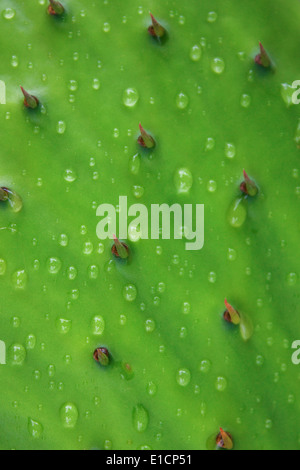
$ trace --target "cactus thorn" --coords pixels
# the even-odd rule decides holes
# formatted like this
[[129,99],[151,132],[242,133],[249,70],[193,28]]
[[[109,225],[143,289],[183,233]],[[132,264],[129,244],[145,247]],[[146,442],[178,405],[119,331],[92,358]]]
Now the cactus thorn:
[[155,141],[152,136],[145,131],[145,130],[140,123],[139,126],[141,134],[138,139],[138,143],[143,147],[150,149],[155,147],[156,144]]
[[272,65],[271,59],[270,58],[263,46],[261,42],[259,42],[260,52],[260,54],[256,55],[255,60],[256,63],[261,66],[265,68],[270,68]]
[[236,325],[240,324],[241,319],[240,316],[240,315],[237,310],[235,310],[228,302],[226,298],[225,300],[225,305],[227,310],[224,313],[224,319],[228,322],[233,324]]
[[231,434],[225,431],[221,428],[220,427],[220,432],[217,437],[216,439],[216,443],[218,447],[224,449],[228,450],[232,450],[233,448],[233,442]]
[[21,90],[24,96],[24,105],[28,108],[32,109],[36,109],[39,105],[39,100],[34,96],[30,94],[21,86]]
[[245,170],[243,170],[244,180],[241,184],[240,186],[240,190],[245,194],[252,197],[256,196],[258,192],[258,188],[256,184],[248,175]]
[[104,347],[98,347],[94,352],[93,356],[96,362],[103,366],[108,366],[110,362],[110,355],[108,349]]
[[148,31],[151,36],[159,39],[163,38],[166,34],[166,30],[165,29],[155,18],[152,14],[153,13],[149,12],[152,20],[152,24],[153,25],[149,26]]
[[114,243],[111,250],[113,255],[117,258],[126,259],[129,257],[129,246],[124,243],[119,241],[119,239],[114,235],[113,234],[114,242]]
[[50,3],[48,7],[48,12],[50,15],[57,16],[61,16],[64,14],[65,10],[64,6],[59,2],[55,0],[49,0]]

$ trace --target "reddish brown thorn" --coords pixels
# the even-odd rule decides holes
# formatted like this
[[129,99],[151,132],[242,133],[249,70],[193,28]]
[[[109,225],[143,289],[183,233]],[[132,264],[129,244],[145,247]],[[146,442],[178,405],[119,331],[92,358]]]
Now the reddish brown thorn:
[[152,136],[145,131],[141,124],[139,124],[139,126],[141,134],[138,139],[138,142],[142,147],[150,149],[155,147],[156,144],[155,141]]
[[49,0],[50,4],[48,7],[48,13],[51,15],[56,16],[60,16],[64,14],[65,10],[65,9],[61,3],[55,0]]
[[118,238],[114,235],[113,234],[114,242],[114,243],[111,249],[112,254],[117,258],[126,259],[129,257],[129,249],[128,245],[122,242],[120,242]]
[[149,26],[148,31],[151,36],[159,39],[164,37],[166,33],[166,31],[164,27],[157,21],[151,13],[150,14],[152,20],[152,24],[153,25]]
[[220,427],[220,432],[217,436],[216,439],[216,443],[218,447],[224,449],[228,450],[232,450],[233,448],[233,442],[231,434],[225,431],[221,428]]
[[245,194],[252,197],[256,196],[258,192],[258,188],[255,182],[252,180],[250,178],[246,172],[247,171],[243,170],[244,180],[241,184],[240,186],[240,190]]
[[225,311],[223,316],[226,321],[235,325],[236,325],[240,324],[240,320],[241,321],[239,312],[232,307],[232,304],[231,306],[225,298],[225,305],[227,310]]
[[272,63],[270,58],[266,51],[262,45],[260,41],[259,43],[260,49],[260,54],[258,54],[255,58],[255,62],[259,65],[265,68],[267,68],[271,67]]
[[98,362],[100,365],[105,366],[109,365],[110,361],[110,355],[108,350],[104,347],[100,347],[95,350],[93,356],[96,362]]
[[28,108],[32,109],[36,109],[38,107],[39,103],[39,101],[35,96],[31,95],[21,86],[21,90],[24,96],[24,105]]

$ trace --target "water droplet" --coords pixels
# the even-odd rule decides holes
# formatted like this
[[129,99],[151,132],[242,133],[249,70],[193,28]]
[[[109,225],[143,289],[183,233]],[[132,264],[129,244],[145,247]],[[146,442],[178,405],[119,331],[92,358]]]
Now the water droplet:
[[75,428],[76,425],[78,420],[79,415],[78,410],[75,404],[71,403],[66,403],[61,407],[60,412],[60,416],[63,427],[69,429]]
[[6,266],[6,261],[4,259],[0,259],[0,275],[4,275],[6,271],[7,265]]
[[210,272],[208,276],[208,281],[213,284],[216,282],[217,276],[215,272]]
[[214,58],[211,63],[211,68],[214,73],[219,75],[223,73],[225,69],[225,63],[223,59],[221,58]]
[[72,326],[72,321],[67,319],[62,318],[58,318],[56,321],[56,327],[59,333],[62,334],[68,334]]
[[26,339],[25,343],[26,349],[31,350],[35,348],[36,344],[36,339],[35,335],[31,334],[29,334]]
[[139,154],[135,154],[134,156],[130,158],[129,163],[129,170],[133,175],[137,175],[138,174],[140,170],[141,160],[141,155]]
[[66,130],[66,123],[63,121],[58,121],[56,128],[58,134],[64,134]]
[[17,56],[13,55],[11,59],[11,63],[12,67],[16,68],[16,66],[17,68],[19,64],[19,60]]
[[30,418],[28,420],[28,431],[31,437],[35,439],[39,439],[41,436],[43,432],[43,428],[41,424],[38,422]]
[[93,246],[92,242],[88,242],[90,241],[86,242],[85,241],[83,248],[83,254],[88,255],[92,254],[93,250]]
[[69,90],[74,92],[75,91],[78,89],[78,84],[76,80],[70,80],[68,86]]
[[131,302],[135,300],[137,296],[137,290],[134,284],[129,284],[125,286],[123,290],[123,295],[126,301]]
[[66,169],[64,173],[64,178],[66,182],[70,183],[74,182],[77,178],[76,172],[74,170],[70,169]]
[[193,182],[193,177],[189,169],[185,168],[181,168],[176,171],[174,178],[175,187],[176,187],[178,193],[180,194],[189,192],[192,186]]
[[229,261],[235,261],[237,257],[237,253],[234,249],[228,248],[227,257]]
[[14,344],[9,348],[8,353],[8,362],[15,366],[22,366],[26,358],[26,351],[23,345],[19,344]]
[[250,106],[251,102],[251,97],[247,94],[243,94],[241,97],[240,103],[243,108],[248,108]]
[[261,355],[257,355],[256,360],[256,365],[258,366],[262,366],[264,363],[264,357]]
[[144,195],[144,191],[145,191],[143,186],[135,185],[134,185],[132,189],[132,192],[135,198],[139,199]]
[[217,189],[217,184],[214,180],[210,180],[207,184],[207,190],[212,193],[216,191]]
[[147,429],[149,421],[149,417],[148,412],[144,407],[143,405],[139,404],[134,407],[133,412],[132,418],[133,420],[133,426],[137,432],[143,432]]
[[155,383],[151,381],[150,381],[147,386],[147,392],[150,396],[154,396],[157,392],[157,387]]
[[103,334],[104,332],[105,326],[105,322],[104,318],[100,315],[96,315],[92,320],[92,330],[93,334],[99,336]]
[[126,107],[134,107],[138,101],[139,97],[138,91],[134,88],[129,88],[125,90],[123,94],[123,102]]
[[110,23],[106,22],[103,24],[103,30],[105,33],[109,33],[111,29],[111,27]]
[[185,93],[181,92],[176,96],[176,104],[177,108],[182,109],[180,110],[186,109],[189,103],[189,99],[187,95]]
[[229,210],[228,215],[228,220],[231,226],[235,228],[239,228],[245,223],[247,216],[247,209],[245,205],[244,200],[243,198],[238,198],[232,205]]
[[145,328],[146,332],[150,333],[154,331],[156,327],[155,321],[151,319],[147,319],[145,322]]
[[184,368],[177,370],[176,380],[179,385],[184,387],[188,385],[190,382],[191,378],[191,374],[189,370],[185,368]]
[[88,275],[90,279],[94,280],[98,278],[99,273],[99,269],[97,265],[92,265],[88,267]]
[[27,274],[25,270],[19,270],[12,275],[12,281],[16,289],[22,289],[22,290],[26,288],[28,278]]
[[216,12],[212,11],[208,13],[207,20],[209,23],[213,23],[217,20],[218,16]]
[[201,372],[205,374],[209,372],[211,368],[211,362],[208,360],[203,360],[200,365],[199,369]]
[[67,269],[67,275],[69,280],[74,280],[77,276],[77,269],[75,267],[71,266]]
[[60,234],[58,241],[59,245],[60,245],[64,247],[66,247],[68,244],[68,236],[65,234]]
[[208,139],[207,137],[205,148],[206,151],[210,151],[214,149],[215,145],[215,139],[210,137]]
[[7,20],[11,20],[15,17],[16,13],[17,12],[13,9],[11,8],[7,8],[3,10],[2,13],[3,18]]
[[297,284],[298,278],[297,274],[295,273],[289,273],[287,277],[287,282],[289,286],[295,286]]
[[97,91],[98,90],[100,89],[100,80],[96,78],[93,79],[92,88]]
[[226,143],[225,146],[225,156],[230,159],[233,159],[235,157],[236,153],[236,149],[234,144],[230,143]]
[[215,387],[217,390],[218,391],[222,392],[226,390],[227,386],[227,380],[223,377],[218,377],[215,383]]
[[181,310],[183,314],[189,314],[191,309],[191,306],[189,302],[185,302],[182,304],[182,308]]
[[50,274],[56,274],[60,271],[62,264],[60,259],[55,257],[54,257],[47,259],[47,269]]
[[201,58],[202,54],[202,50],[200,45],[193,45],[190,51],[190,59],[195,62],[199,61]]

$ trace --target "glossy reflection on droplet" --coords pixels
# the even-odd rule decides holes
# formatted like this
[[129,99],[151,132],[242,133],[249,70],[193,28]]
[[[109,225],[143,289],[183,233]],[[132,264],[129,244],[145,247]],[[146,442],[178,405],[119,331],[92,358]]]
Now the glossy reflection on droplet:
[[139,404],[134,407],[133,412],[132,418],[133,420],[133,425],[134,429],[138,432],[143,432],[147,429],[149,421],[149,416],[148,412],[144,406],[140,404]]
[[244,198],[237,198],[231,206],[228,213],[228,221],[231,226],[235,228],[240,228],[245,223],[247,216],[247,208],[244,201]]
[[176,380],[178,384],[179,385],[183,387],[187,386],[190,382],[191,378],[191,374],[189,370],[185,368],[183,368],[178,370],[176,376]]
[[76,427],[79,416],[79,413],[76,405],[72,403],[66,403],[61,407],[60,412],[60,416],[62,424],[64,428],[71,429]]
[[137,90],[134,88],[129,88],[125,90],[123,94],[123,103],[125,106],[130,108],[135,106],[137,103],[139,99],[139,95]]
[[192,174],[189,169],[185,168],[181,168],[176,171],[176,172],[174,176],[174,181],[176,189],[179,194],[188,193],[190,190],[193,184],[193,178]]

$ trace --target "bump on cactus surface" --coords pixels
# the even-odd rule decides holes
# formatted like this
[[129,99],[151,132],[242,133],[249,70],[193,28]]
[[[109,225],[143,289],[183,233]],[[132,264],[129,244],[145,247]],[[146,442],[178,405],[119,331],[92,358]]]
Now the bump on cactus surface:
[[[6,85],[6,105],[0,105],[1,130],[0,231],[1,340],[6,343],[6,365],[0,365],[1,449],[190,449],[223,448],[246,449],[299,449],[299,389],[297,368],[291,362],[291,345],[299,333],[299,162],[299,107],[293,104],[291,83],[298,78],[299,1],[257,2],[193,1],[63,1],[64,15],[57,2],[25,2],[11,3],[0,0],[1,79]],[[205,247],[199,252],[186,251],[184,240],[141,239],[131,228],[128,243],[134,252],[130,263],[121,263],[112,254],[112,241],[96,238],[96,209],[101,202],[117,206],[120,195],[127,195],[129,204],[205,204]],[[138,144],[137,124],[141,121],[160,144],[145,151]],[[220,319],[225,297],[238,309],[241,322],[235,327]],[[276,74],[255,61],[259,39],[276,64]],[[21,82],[32,97],[42,102],[38,110],[25,109],[19,87]],[[105,368],[92,358],[98,348],[106,348],[114,360]],[[161,28],[151,23],[156,36],[149,36],[149,9],[166,32],[167,41],[160,39]],[[260,190],[250,198],[251,185],[244,175],[244,192],[240,188],[243,168]],[[20,203],[18,212],[11,210],[16,197]]]

